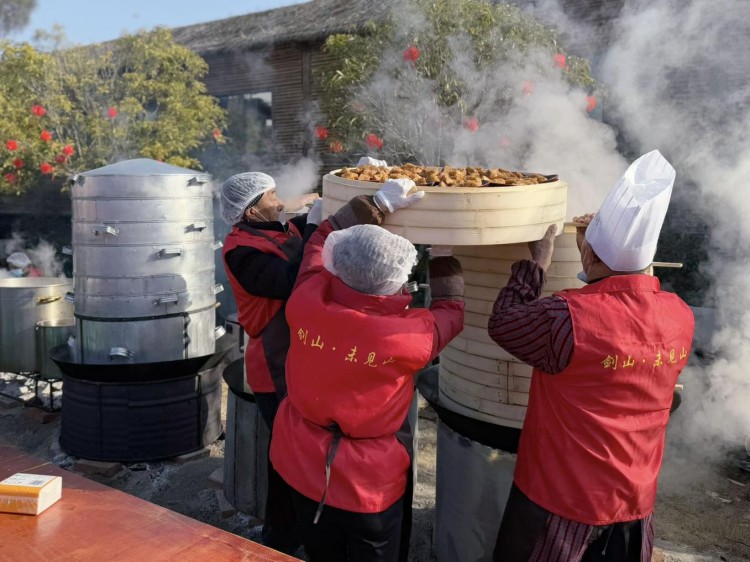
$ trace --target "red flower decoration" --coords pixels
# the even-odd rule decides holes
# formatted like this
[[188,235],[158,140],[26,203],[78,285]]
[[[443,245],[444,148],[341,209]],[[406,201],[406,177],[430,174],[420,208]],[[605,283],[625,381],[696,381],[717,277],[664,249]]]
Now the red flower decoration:
[[373,150],[380,150],[383,146],[383,140],[377,135],[372,133],[365,136],[365,142],[368,147]]
[[43,130],[40,135],[40,139],[45,142],[49,142],[52,138],[52,134],[48,131],[47,130]]
[[554,57],[554,61],[556,66],[563,69],[567,67],[567,62],[566,55],[562,53],[557,53]]
[[22,168],[24,166],[24,162],[22,159],[18,158],[16,159],[14,159],[12,163],[15,168],[18,169]]
[[62,153],[67,156],[72,156],[75,152],[75,148],[71,145],[67,145],[62,148]]
[[33,105],[31,110],[34,115],[41,117],[47,114],[45,108],[39,105]]
[[[218,139],[222,137],[223,136],[222,132],[219,128],[215,128],[212,132],[212,136],[216,139]],[[116,116],[116,112],[115,110],[115,114]]]
[[117,118],[118,112],[117,108],[113,107],[109,107],[107,110],[107,116],[111,119]]
[[62,164],[66,162],[67,160],[67,156],[64,154],[59,154],[55,157],[55,161],[58,163]]
[[315,128],[315,137],[320,140],[325,140],[328,136],[328,130],[325,126],[319,125],[318,124]]
[[343,144],[339,141],[335,140],[329,143],[329,151],[332,153],[338,153],[343,152],[344,148]]
[[523,94],[527,96],[531,95],[533,93],[534,89],[534,83],[530,80],[525,80],[523,83]]
[[587,96],[587,105],[586,110],[587,112],[591,112],[595,109],[597,105],[597,101],[595,97],[593,95],[591,96]]
[[14,151],[18,149],[18,145],[17,141],[13,140],[7,140],[5,144],[6,148],[10,151]]
[[41,173],[47,175],[52,173],[53,169],[53,168],[49,163],[45,162],[40,165],[40,169]]
[[4,176],[5,181],[12,184],[16,182],[18,178],[17,179],[17,175],[14,173],[6,173]]
[[420,56],[420,50],[414,45],[410,45],[403,51],[402,56],[404,61],[410,62],[414,62],[418,60]]
[[475,117],[470,117],[464,121],[463,126],[466,129],[472,132],[472,133],[477,131],[479,127],[479,123],[477,118]]

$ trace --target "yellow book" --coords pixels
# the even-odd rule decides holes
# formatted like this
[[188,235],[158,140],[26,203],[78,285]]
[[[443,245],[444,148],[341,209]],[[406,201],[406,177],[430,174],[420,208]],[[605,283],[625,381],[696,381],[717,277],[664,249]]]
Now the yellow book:
[[51,476],[21,473],[17,473],[0,482],[0,512],[37,515],[45,510],[61,498],[62,488],[62,478],[58,476]]

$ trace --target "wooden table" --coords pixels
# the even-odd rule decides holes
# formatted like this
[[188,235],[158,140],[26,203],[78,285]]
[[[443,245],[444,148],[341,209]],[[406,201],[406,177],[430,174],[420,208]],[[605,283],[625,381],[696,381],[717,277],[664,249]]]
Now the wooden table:
[[126,561],[147,562],[169,560],[190,561],[228,561],[249,560],[263,562],[290,562],[296,559],[253,542],[85,478],[22,452],[14,447],[0,443],[0,481],[17,472],[25,472],[63,476],[62,499],[38,516],[0,514],[0,561]]

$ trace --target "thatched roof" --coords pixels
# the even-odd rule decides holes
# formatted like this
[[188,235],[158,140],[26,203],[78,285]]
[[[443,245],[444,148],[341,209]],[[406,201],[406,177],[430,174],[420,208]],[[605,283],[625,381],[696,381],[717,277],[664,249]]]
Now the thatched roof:
[[388,16],[388,1],[356,0],[315,0],[301,4],[173,29],[174,38],[180,43],[201,54],[224,51],[252,49],[278,43],[315,41],[336,33],[355,31],[369,21],[379,21]]

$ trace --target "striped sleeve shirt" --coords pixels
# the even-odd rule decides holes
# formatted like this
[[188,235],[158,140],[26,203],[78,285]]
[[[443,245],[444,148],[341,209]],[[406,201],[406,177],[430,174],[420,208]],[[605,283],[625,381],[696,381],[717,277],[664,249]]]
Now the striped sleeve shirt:
[[555,296],[539,298],[547,278],[545,272],[535,261],[523,260],[514,264],[508,284],[500,291],[493,308],[488,325],[489,335],[497,344],[521,361],[539,369],[544,372],[554,374],[561,372],[569,365],[573,351],[573,332],[572,319],[567,303],[563,298]]

